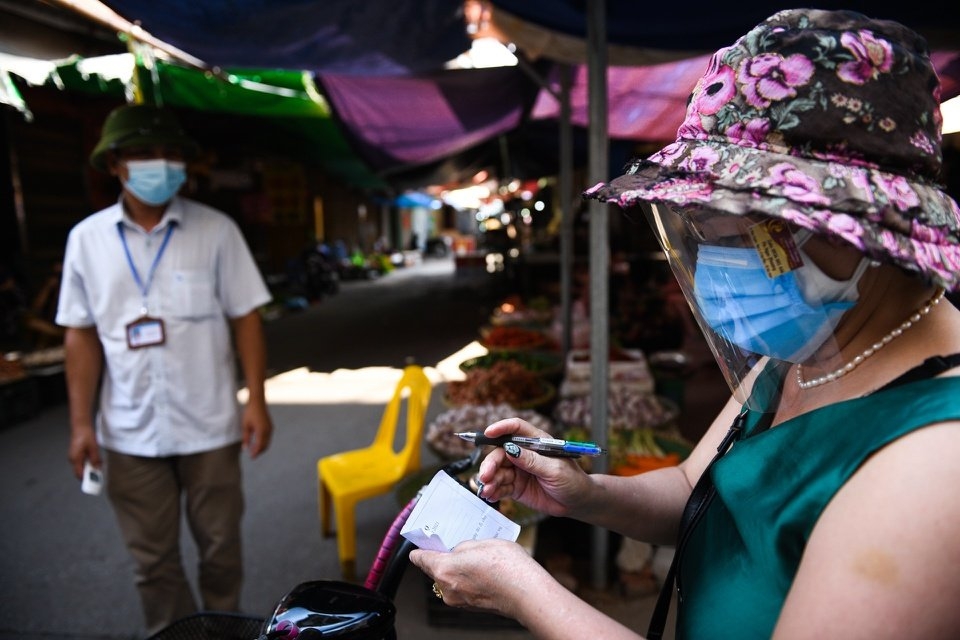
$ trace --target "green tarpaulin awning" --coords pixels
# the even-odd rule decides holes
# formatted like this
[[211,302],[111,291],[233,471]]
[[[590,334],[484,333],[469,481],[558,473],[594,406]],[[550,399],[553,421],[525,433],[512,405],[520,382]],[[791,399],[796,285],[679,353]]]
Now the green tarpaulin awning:
[[[43,84],[65,90],[130,99],[135,89],[133,74],[136,68],[144,102],[207,112],[254,118],[238,135],[267,142],[279,152],[295,156],[305,163],[321,167],[331,174],[359,188],[380,189],[389,186],[357,156],[339,130],[327,101],[320,93],[310,73],[298,71],[255,69],[236,69],[216,72],[186,67],[156,59],[148,61],[146,65],[135,65],[133,54],[120,54],[99,58],[73,57],[67,60],[47,62],[9,56],[0,56],[0,75],[32,84]],[[29,115],[29,109],[15,89],[8,82],[0,99]]]

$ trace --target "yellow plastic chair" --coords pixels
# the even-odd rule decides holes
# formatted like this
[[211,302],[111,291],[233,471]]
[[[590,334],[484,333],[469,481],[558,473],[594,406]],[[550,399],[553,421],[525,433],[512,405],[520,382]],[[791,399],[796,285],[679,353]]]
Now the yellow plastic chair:
[[[319,509],[323,537],[330,537],[330,505],[335,510],[338,551],[343,578],[352,580],[355,576],[355,503],[389,492],[404,477],[420,469],[420,453],[425,417],[430,398],[432,387],[422,368],[416,365],[409,365],[404,368],[403,374],[385,410],[373,443],[368,447],[339,453],[320,458],[317,463]],[[406,426],[405,441],[399,451],[394,450],[404,400],[406,400]]]

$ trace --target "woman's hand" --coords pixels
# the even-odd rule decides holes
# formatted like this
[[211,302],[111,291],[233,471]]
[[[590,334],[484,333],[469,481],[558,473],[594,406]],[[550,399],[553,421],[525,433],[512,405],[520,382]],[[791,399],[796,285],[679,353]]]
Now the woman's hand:
[[434,581],[446,604],[494,612],[515,619],[519,612],[519,602],[527,592],[523,584],[532,585],[530,593],[537,593],[535,583],[543,578],[549,578],[541,566],[518,544],[504,540],[489,539],[477,541],[472,540],[460,543],[449,553],[416,549],[411,552],[409,560]]
[[[478,474],[478,480],[483,484],[479,496],[491,502],[506,498],[515,499],[531,508],[546,514],[556,516],[565,516],[589,495],[590,478],[573,459],[547,457],[530,450],[515,448],[516,455],[507,454],[507,448],[498,447],[483,459]],[[487,427],[484,432],[485,436],[496,437],[512,434],[529,437],[553,437],[519,418],[510,418],[495,423]]]
[[606,640],[628,639],[639,640],[638,636],[629,629],[590,606],[559,583],[519,545],[505,540],[489,539],[463,542],[448,553],[413,549],[409,559],[435,582],[435,595],[442,594],[443,601],[448,605],[492,612],[516,620],[536,638],[602,638]]

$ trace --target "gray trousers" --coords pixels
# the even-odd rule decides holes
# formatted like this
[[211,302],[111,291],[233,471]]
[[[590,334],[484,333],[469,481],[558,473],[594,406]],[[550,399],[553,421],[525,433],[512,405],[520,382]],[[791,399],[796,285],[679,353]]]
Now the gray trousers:
[[180,552],[181,507],[185,510],[187,524],[198,549],[198,579],[203,611],[238,611],[242,581],[241,518],[244,509],[240,465],[240,447],[238,443],[224,448],[197,454],[157,458],[133,456],[110,451],[105,452],[107,493],[116,515],[121,533],[135,562],[135,581],[141,600],[148,633],[153,634],[180,618],[198,610],[184,571]]

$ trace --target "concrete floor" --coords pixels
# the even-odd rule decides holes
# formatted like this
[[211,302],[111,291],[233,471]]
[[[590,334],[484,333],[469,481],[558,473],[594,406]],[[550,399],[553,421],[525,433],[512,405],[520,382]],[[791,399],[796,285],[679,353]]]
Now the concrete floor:
[[[318,535],[315,463],[319,456],[369,443],[400,368],[409,357],[426,366],[436,384],[427,421],[445,409],[440,401],[442,382],[453,374],[502,292],[492,281],[461,278],[447,259],[397,271],[377,281],[347,282],[340,293],[302,312],[278,318],[267,325],[271,379],[267,391],[276,428],[271,449],[257,461],[244,460],[247,509],[244,522],[246,577],[242,606],[251,615],[268,616],[278,599],[297,583],[319,579],[340,579],[335,540]],[[32,419],[0,430],[0,523],[0,640],[27,638],[87,640],[140,638],[144,634],[130,563],[106,500],[81,494],[66,461],[68,422],[66,405],[53,402]],[[437,612],[422,574],[414,568],[405,573],[397,598],[399,638],[412,639],[530,637],[523,629],[492,625],[491,619],[456,620],[456,612]],[[357,511],[357,571],[363,576],[399,505],[392,494],[362,502]],[[596,590],[584,588],[581,595],[639,632],[645,631],[654,597],[625,597],[615,588]],[[708,416],[722,404],[726,389],[710,366],[697,373],[706,380],[686,386],[697,389],[684,410],[688,431],[702,429]],[[189,568],[195,563],[196,555],[185,531],[184,557]],[[424,447],[424,465],[437,463],[433,454]],[[545,536],[556,524],[548,520],[539,526]],[[457,624],[438,626],[440,619]]]

